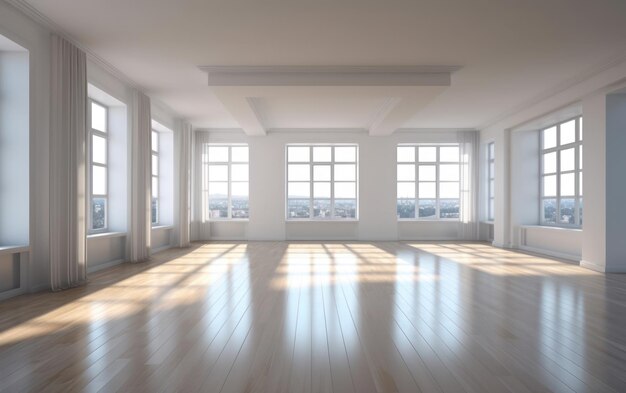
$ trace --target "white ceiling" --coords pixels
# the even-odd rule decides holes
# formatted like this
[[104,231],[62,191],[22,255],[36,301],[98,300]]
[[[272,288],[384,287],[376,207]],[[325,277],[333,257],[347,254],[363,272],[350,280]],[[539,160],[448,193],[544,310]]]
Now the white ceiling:
[[[28,0],[29,4],[60,26],[71,36],[132,79],[152,96],[159,99],[196,126],[222,128],[238,127],[238,123],[207,84],[207,75],[197,67],[202,65],[391,66],[426,65],[453,65],[463,67],[453,74],[451,85],[418,109],[403,126],[419,128],[480,128],[523,106],[569,85],[626,54],[626,0],[387,0],[294,0],[290,1],[250,0]],[[349,102],[337,97],[317,98],[313,95],[261,98],[262,116],[269,128],[318,127],[363,127],[381,97],[356,97]]]

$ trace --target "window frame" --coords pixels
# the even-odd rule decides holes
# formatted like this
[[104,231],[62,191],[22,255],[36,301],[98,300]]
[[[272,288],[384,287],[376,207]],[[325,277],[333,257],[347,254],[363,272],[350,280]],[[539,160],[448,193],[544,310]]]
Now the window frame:
[[[151,184],[151,226],[156,227],[160,225],[161,214],[160,213],[160,191],[161,181],[160,176],[162,168],[161,167],[161,159],[160,155],[161,145],[161,135],[159,131],[153,128],[152,127],[151,134],[151,139],[150,143],[151,151]],[[156,219],[154,222],[152,219],[152,202],[153,204],[156,199]],[[156,175],[152,166],[155,156],[157,161],[157,170]],[[153,149],[153,141],[155,133],[157,136],[157,143],[156,150]],[[152,187],[156,178],[157,184],[157,190],[153,190]]]
[[[88,101],[89,139],[89,171],[88,178],[89,200],[88,228],[88,234],[97,234],[109,232],[109,176],[110,170],[109,165],[110,161],[109,120],[109,107],[106,105],[90,97],[89,96]],[[105,201],[104,224],[103,228],[93,228],[93,202],[94,198],[101,198]],[[106,194],[93,194],[93,171],[94,167],[100,167],[105,169],[106,176],[105,181]],[[101,137],[105,139],[106,163],[94,163],[93,158],[93,136]],[[94,104],[105,109],[105,131],[98,130],[93,128],[92,113],[92,105]]]
[[[577,229],[582,229],[581,216],[581,209],[584,196],[582,194],[580,187],[580,181],[582,174],[581,157],[583,146],[583,129],[582,127],[583,119],[582,115],[578,115],[542,128],[539,133],[539,219],[540,225],[544,226]],[[560,222],[561,202],[562,199],[574,199],[575,219],[575,224],[564,223]],[[575,120],[575,141],[561,146],[561,126],[573,120]],[[564,174],[574,174],[574,196],[562,196],[561,191],[561,176]],[[561,171],[561,152],[570,149],[574,149],[574,170]],[[545,221],[544,200],[556,200],[556,205],[557,219],[555,223]],[[555,176],[556,184],[556,195],[552,197],[548,197],[544,196],[544,178],[547,176]],[[551,153],[556,153],[556,167],[555,172],[545,173],[544,168],[544,156]],[[554,127],[556,130],[556,146],[549,148],[544,148],[544,132]]]
[[[356,143],[290,143],[285,145],[285,220],[289,222],[354,222],[359,220],[359,145]],[[297,183],[309,182],[309,217],[293,218],[289,216],[289,200],[304,200],[304,198],[290,198],[288,188],[290,182]],[[289,181],[289,164],[297,164],[309,165],[309,181]],[[355,217],[339,217],[335,216],[335,211],[336,201],[351,201],[355,200]],[[355,181],[347,180],[335,180],[335,165],[355,165]],[[354,183],[355,187],[355,198],[335,198],[335,183]],[[335,162],[335,147],[355,147],[355,161]],[[309,161],[289,161],[289,147],[307,147],[309,150]],[[314,212],[315,204],[315,200],[326,200],[327,198],[330,202],[330,211],[331,213],[329,217],[315,217]],[[330,161],[314,161],[314,156],[313,151],[315,147],[327,147],[331,148],[331,156]],[[326,198],[315,198],[314,191],[314,183],[330,183],[330,197]],[[315,181],[314,176],[314,168],[317,166],[328,166],[330,169],[330,180]]]
[[[396,214],[397,221],[409,222],[414,221],[427,222],[431,221],[436,222],[460,222],[462,214],[461,201],[462,197],[461,186],[462,169],[461,154],[461,143],[451,142],[453,143],[402,143],[396,145],[396,212],[399,201],[414,201],[415,205],[414,216],[401,218]],[[435,166],[435,181],[424,181],[430,183],[435,183],[435,198],[419,198],[419,185],[420,181],[419,174],[419,170],[420,166]],[[441,201],[458,200],[459,204],[459,217],[455,218],[441,218]],[[459,176],[457,181],[444,181],[440,180],[440,165],[451,165],[454,164],[459,166]],[[440,183],[458,183],[459,189],[459,194],[458,198],[440,198]],[[435,217],[419,218],[419,204],[420,200],[435,200]],[[415,192],[415,198],[399,198],[397,194],[397,186],[401,183],[410,183],[414,182]],[[413,181],[398,180],[398,165],[414,165],[415,176]],[[459,151],[458,161],[441,161],[440,150],[443,147],[457,147]],[[435,161],[420,161],[419,152],[419,147],[432,147],[436,148],[436,156]],[[415,157],[413,161],[399,161],[397,154],[399,147],[413,147]]]
[[487,220],[492,223],[495,219],[495,142],[493,141],[487,144],[487,187]]
[[[250,149],[248,143],[209,143],[203,143],[202,161],[203,173],[203,186],[202,190],[203,196],[203,211],[204,221],[215,222],[231,221],[240,222],[244,222],[249,221],[250,213],[250,175]],[[210,199],[210,193],[209,186],[211,181],[209,177],[209,171],[208,169],[210,165],[223,165],[227,166],[227,201],[227,217],[211,217],[209,209]],[[248,217],[232,217],[233,206],[232,183],[248,183]],[[211,162],[209,158],[209,147],[228,147],[228,157],[227,161],[223,161]],[[241,165],[244,164],[248,166],[248,177],[246,181],[236,180],[232,181],[232,165]],[[232,152],[232,147],[246,147],[248,150],[248,161],[233,161]]]

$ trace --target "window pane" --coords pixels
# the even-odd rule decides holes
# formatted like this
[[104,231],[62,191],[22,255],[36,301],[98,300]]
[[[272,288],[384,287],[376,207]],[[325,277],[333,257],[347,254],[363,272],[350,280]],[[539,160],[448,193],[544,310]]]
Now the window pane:
[[419,165],[418,170],[419,171],[418,176],[420,181],[436,181],[436,166],[434,165]]
[[228,162],[228,147],[226,146],[209,146],[208,150],[209,162]]
[[579,195],[581,196],[585,195],[583,193],[583,173],[581,172],[579,172]]
[[249,189],[248,182],[232,182],[231,185],[231,197],[232,199],[237,198],[243,198],[243,197],[247,198],[249,193]]
[[550,224],[555,224],[557,215],[557,206],[556,208],[557,203],[556,199],[544,199],[543,202],[543,212],[544,222]]
[[287,203],[288,207],[288,218],[309,218],[310,214],[310,200],[308,199],[294,200],[290,199]]
[[232,164],[231,167],[231,181],[248,181],[248,164]]
[[460,176],[459,165],[455,164],[443,164],[439,166],[440,172],[439,176],[441,181],[458,181]]
[[489,165],[489,176],[490,178],[494,178],[495,176],[495,163],[493,162],[492,161]]
[[583,147],[581,144],[579,147],[579,169],[582,169],[583,167]]
[[330,165],[315,165],[313,169],[314,182],[315,181],[330,181],[331,179],[331,169]]
[[398,199],[405,198],[415,198],[415,183],[413,182],[401,182],[397,183],[397,197]]
[[556,127],[550,127],[552,128],[545,129],[543,132],[543,148],[546,149],[556,147],[557,143],[556,132]]
[[439,192],[440,190],[439,197],[442,198],[459,198],[459,194],[460,192],[459,187],[459,183],[457,182],[442,182],[441,184],[440,182]]
[[210,198],[215,199],[223,199],[228,197],[228,183],[226,182],[210,182],[209,184],[209,188],[208,190]]
[[399,199],[397,202],[397,217],[403,219],[411,218],[415,218],[415,199]]
[[330,218],[332,213],[331,210],[331,201],[328,199],[324,199],[322,200],[314,200],[313,205],[313,211],[314,217],[319,218]]
[[344,218],[356,218],[356,200],[352,199],[353,200],[343,200],[335,201],[335,205],[334,214],[335,217]]
[[495,143],[491,142],[493,143],[489,143],[488,150],[488,154],[490,159],[493,160],[495,157]]
[[494,196],[495,198],[495,182],[494,180],[490,180],[489,183],[489,197],[493,198]]
[[344,147],[335,147],[335,162],[356,162],[356,146],[346,146]]
[[159,192],[159,182],[158,177],[154,177],[153,175],[152,180],[151,189],[151,193],[153,198],[158,198]]
[[583,138],[583,119],[581,116],[579,119],[579,125],[580,139],[582,142]]
[[332,154],[331,156],[332,149],[333,148],[329,146],[326,146],[322,147],[313,147],[313,161],[318,162],[331,162]]
[[105,167],[93,166],[92,169],[92,194],[97,195],[103,195],[107,193],[107,171]]
[[420,198],[436,198],[436,183],[434,182],[420,182],[418,186],[419,186],[419,191],[418,189],[419,197]]
[[414,181],[415,179],[415,165],[409,164],[401,164],[397,165],[397,180],[400,181]]
[[494,219],[495,205],[495,201],[492,197],[489,201],[489,211],[488,216],[489,220],[493,221]]
[[418,211],[418,218],[436,218],[436,200],[419,200]]
[[336,164],[334,167],[334,181],[356,181],[356,165],[352,164]]
[[209,165],[208,167],[208,171],[209,181],[228,181],[228,166],[226,165]]
[[348,182],[346,183],[334,183],[334,198],[356,198],[356,183],[352,182]]
[[459,147],[457,146],[448,146],[444,147],[440,147],[440,161],[443,162],[458,162],[460,157],[459,154]]
[[151,223],[153,224],[157,224],[159,219],[158,216],[158,199],[153,197],[151,201]]
[[398,146],[400,147],[397,147],[397,161],[400,162],[415,162],[415,147],[402,146]]
[[557,153],[555,152],[550,152],[552,153],[544,154],[543,157],[543,173],[556,173],[557,167]]
[[549,176],[545,176],[543,179],[543,196],[550,197],[556,196],[556,175],[551,175]]
[[561,224],[568,224],[572,225],[576,224],[575,215],[575,199],[561,199],[560,208],[560,214],[559,218]]
[[560,180],[561,182],[560,187],[561,195],[564,196],[571,196],[575,195],[575,174],[573,173],[567,173],[569,174],[565,174],[561,175]]
[[288,198],[310,198],[310,182],[288,182]]
[[231,147],[231,160],[234,162],[248,162],[249,158],[249,151],[247,146],[235,146]]
[[228,199],[209,199],[209,218],[228,218]]
[[567,171],[574,170],[575,168],[575,150],[576,149],[573,148],[560,151],[560,156],[561,160],[560,165],[561,165],[560,169],[563,173],[563,171]]
[[288,162],[310,162],[310,148],[307,146],[288,146]]
[[455,200],[440,200],[440,218],[445,219],[458,219],[460,216],[459,199]]
[[579,199],[579,225],[582,225],[583,223],[583,198]]
[[91,128],[104,132],[106,132],[106,108],[93,102],[92,101],[91,108]]
[[575,142],[576,140],[576,121],[575,119],[560,125],[560,144],[563,145]]
[[436,156],[437,148],[435,147],[418,147],[418,156],[419,162],[436,162],[437,154]]
[[159,172],[159,168],[158,157],[157,155],[152,155],[151,167],[151,171],[152,175],[157,176],[158,176]]
[[313,194],[314,198],[330,198],[331,196],[331,183],[329,182],[317,182],[315,183],[314,184],[314,192]]
[[[232,201],[231,214],[233,219],[242,219],[249,218],[249,208],[248,197],[239,196],[235,197],[233,193]],[[246,184],[246,190],[247,188],[247,182]]]
[[159,140],[160,136],[158,132],[154,131],[152,131],[151,136],[151,147],[152,151],[158,152],[159,150]]
[[91,210],[91,219],[92,229],[96,230],[99,229],[104,229],[106,226],[106,198],[97,197],[92,199]]
[[105,164],[107,163],[106,138],[101,137],[96,135],[92,135],[92,162],[98,163]]
[[310,181],[310,164],[289,164],[288,167],[288,181]]

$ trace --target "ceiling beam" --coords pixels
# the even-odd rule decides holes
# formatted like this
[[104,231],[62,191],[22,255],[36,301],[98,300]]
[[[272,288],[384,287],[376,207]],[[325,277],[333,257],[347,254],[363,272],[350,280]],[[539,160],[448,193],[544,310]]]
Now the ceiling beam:
[[255,106],[254,98],[233,94],[233,92],[222,89],[213,89],[217,97],[239,124],[246,134],[252,136],[266,135],[267,133],[262,121],[261,117]]
[[208,73],[208,86],[449,86],[451,82],[451,74],[461,68],[457,66],[200,66],[199,68]]

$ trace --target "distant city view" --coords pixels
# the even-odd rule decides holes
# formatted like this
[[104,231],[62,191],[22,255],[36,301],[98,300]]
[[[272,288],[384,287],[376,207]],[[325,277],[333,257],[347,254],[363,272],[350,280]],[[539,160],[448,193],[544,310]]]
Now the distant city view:
[[[228,218],[228,199],[209,199],[209,218]],[[247,198],[239,198],[235,199],[232,199],[232,205],[231,210],[232,218],[237,219],[242,219],[249,218],[249,203]]]
[[[576,200],[571,198],[563,198],[560,203],[560,212],[557,206],[557,199],[544,199],[543,204],[544,222],[548,224],[563,224],[576,225]],[[583,219],[582,199],[579,212],[580,216],[580,225],[582,225]]]
[[[310,211],[311,201],[308,199],[288,199],[288,218],[294,219],[309,218],[311,213]],[[335,211],[334,218],[356,218],[356,200],[335,200]],[[330,200],[313,200],[313,218],[333,218],[331,204]]]
[[92,198],[92,229],[101,229],[105,228],[106,222],[106,202],[104,198]]
[[[440,219],[456,219],[460,217],[459,200],[440,200]],[[416,201],[412,199],[399,199],[397,202],[397,217],[401,219],[407,219],[416,218],[415,213],[415,207]],[[436,207],[436,200],[419,200],[418,214],[417,218],[426,219],[433,219],[437,218]]]

